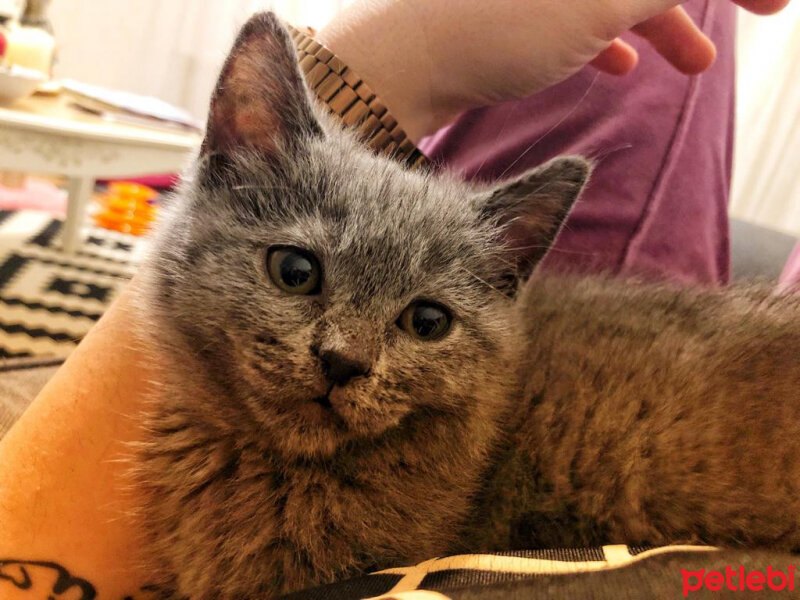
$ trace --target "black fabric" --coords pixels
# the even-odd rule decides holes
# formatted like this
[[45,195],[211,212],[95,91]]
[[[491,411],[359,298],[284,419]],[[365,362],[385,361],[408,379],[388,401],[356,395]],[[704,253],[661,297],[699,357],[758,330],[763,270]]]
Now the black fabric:
[[[502,552],[492,553],[496,556],[507,556],[560,561],[569,562],[604,561],[606,558],[602,548],[561,548],[559,549],[544,549]],[[641,547],[640,551],[648,550],[652,547]],[[629,548],[630,554],[635,554],[633,548]]]
[[[794,569],[798,556],[776,552],[721,550],[699,547],[631,548],[617,547],[539,551],[512,554],[519,558],[539,558],[531,562],[529,572],[504,572],[502,558],[511,554],[453,557],[424,563],[419,567],[392,570],[391,579],[383,572],[286,596],[292,600],[359,600],[371,598],[414,600],[434,600],[430,595],[415,594],[413,590],[438,592],[437,600],[530,600],[562,598],[567,599],[618,600],[699,598],[800,598],[799,581],[794,582],[795,589],[789,589],[789,566]],[[767,573],[768,566],[787,575],[785,589],[777,592],[764,583],[761,590],[751,589],[738,581],[740,566],[748,573],[755,571]],[[714,570],[726,575],[726,566],[736,573],[729,581],[723,581],[719,590],[708,589],[696,576],[698,572],[706,574]],[[481,563],[482,568],[468,568],[438,569],[437,564],[470,562]],[[411,586],[404,586],[399,571],[403,572]],[[497,570],[490,565],[494,556],[499,560]],[[778,576],[772,583],[779,586],[782,580]],[[727,589],[730,582],[736,590]],[[423,571],[434,569],[422,577]],[[565,572],[552,573],[554,568]]]
[[351,579],[343,582],[320,587],[295,593],[285,596],[285,600],[306,600],[351,599],[369,598],[385,594],[391,590],[404,576],[398,575],[374,574]]
[[[534,600],[555,598],[605,600],[670,600],[682,598],[707,599],[731,598],[735,599],[800,598],[796,581],[795,590],[772,591],[765,584],[762,590],[728,590],[724,582],[719,590],[710,590],[704,587],[698,590],[688,588],[685,597],[682,569],[689,571],[719,571],[724,574],[726,565],[744,566],[747,572],[755,570],[766,572],[769,565],[784,571],[797,557],[777,553],[730,551],[710,554],[680,553],[655,557],[625,567],[595,572],[553,576],[539,576],[531,579],[487,585],[462,586],[458,589],[446,591],[446,596],[454,600]],[[736,580],[733,586],[738,587]]]

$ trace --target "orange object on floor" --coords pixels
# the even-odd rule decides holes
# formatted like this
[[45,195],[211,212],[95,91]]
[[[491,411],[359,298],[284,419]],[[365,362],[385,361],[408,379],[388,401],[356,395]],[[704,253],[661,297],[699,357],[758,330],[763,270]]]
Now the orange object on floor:
[[110,183],[106,192],[99,197],[97,201],[101,208],[92,217],[98,226],[108,229],[141,236],[146,233],[156,218],[158,208],[156,202],[158,195],[157,191],[145,185],[129,182],[120,181]]

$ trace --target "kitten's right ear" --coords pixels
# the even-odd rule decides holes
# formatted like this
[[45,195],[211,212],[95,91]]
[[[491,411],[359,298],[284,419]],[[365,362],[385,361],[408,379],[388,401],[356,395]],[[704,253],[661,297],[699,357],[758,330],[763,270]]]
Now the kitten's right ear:
[[242,28],[224,65],[211,101],[206,134],[200,154],[210,158],[229,157],[241,151],[254,151],[268,161],[276,159],[290,151],[304,138],[322,135],[322,129],[313,112],[307,90],[297,63],[296,52],[289,33],[272,12],[255,14]]
[[487,193],[482,193],[475,202],[479,217],[497,227],[499,232],[498,243],[502,246],[505,262],[510,268],[501,278],[509,292],[513,294],[519,281],[524,281],[551,248],[575,202],[583,189],[592,172],[592,163],[579,156],[562,156],[531,170],[512,181],[503,183]]

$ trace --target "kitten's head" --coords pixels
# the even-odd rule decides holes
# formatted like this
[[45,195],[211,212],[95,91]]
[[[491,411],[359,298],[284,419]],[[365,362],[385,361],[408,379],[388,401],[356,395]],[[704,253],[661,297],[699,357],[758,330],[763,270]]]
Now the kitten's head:
[[515,291],[551,245],[590,171],[581,158],[561,158],[496,188],[477,190],[451,178],[408,171],[389,159],[375,156],[315,111],[302,80],[288,34],[272,14],[260,14],[244,27],[224,68],[211,105],[207,134],[192,176],[184,185],[182,198],[162,228],[153,268],[155,308],[172,330],[172,343],[204,377],[227,397],[215,400],[226,408],[232,430],[256,431],[278,450],[294,455],[328,455],[348,441],[378,436],[405,423],[443,413],[478,419],[494,419],[509,379],[509,358],[517,348],[512,314]]

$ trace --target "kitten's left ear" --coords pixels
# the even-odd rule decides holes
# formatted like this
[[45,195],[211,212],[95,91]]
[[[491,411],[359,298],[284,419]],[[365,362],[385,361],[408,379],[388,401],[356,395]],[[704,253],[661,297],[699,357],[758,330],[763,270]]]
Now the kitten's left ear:
[[509,261],[512,270],[509,279],[525,280],[550,249],[561,229],[566,218],[589,178],[592,171],[592,164],[580,156],[566,156],[557,158],[524,174],[516,179],[505,183],[478,198],[476,205],[481,219],[488,220],[501,229],[499,242],[503,245],[505,253],[504,258]]
[[210,156],[229,156],[243,150],[255,151],[267,159],[276,158],[291,151],[296,142],[303,138],[322,134],[322,130],[313,112],[306,87],[297,63],[296,52],[288,31],[272,12],[255,14],[242,28],[224,65],[211,101],[206,134],[200,154]]

